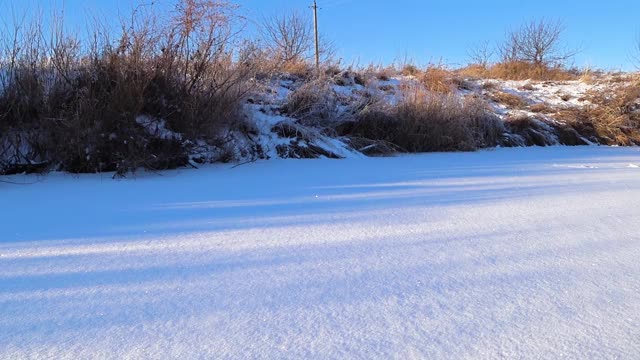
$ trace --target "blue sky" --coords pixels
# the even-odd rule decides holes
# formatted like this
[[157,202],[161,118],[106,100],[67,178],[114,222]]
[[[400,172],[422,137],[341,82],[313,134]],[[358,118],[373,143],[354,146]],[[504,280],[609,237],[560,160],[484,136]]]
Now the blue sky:
[[[611,0],[607,1],[583,0],[539,0],[535,1],[499,0],[466,0],[452,1],[430,0],[318,0],[321,32],[335,43],[339,56],[345,64],[389,63],[407,58],[419,64],[440,62],[455,66],[464,64],[468,59],[468,49],[483,41],[498,42],[506,31],[524,22],[541,18],[560,19],[566,27],[564,39],[568,46],[582,49],[574,61],[575,65],[611,69],[632,70],[630,55],[640,30],[640,0]],[[127,12],[137,0],[26,0],[20,1],[0,0],[0,12],[4,21],[12,11],[19,14],[36,9],[48,13],[52,7],[64,8],[68,24],[80,30],[89,14],[108,19]],[[257,19],[285,11],[295,10],[311,14],[309,7],[311,0],[234,0],[248,19]],[[169,9],[171,0],[154,0],[159,9]]]

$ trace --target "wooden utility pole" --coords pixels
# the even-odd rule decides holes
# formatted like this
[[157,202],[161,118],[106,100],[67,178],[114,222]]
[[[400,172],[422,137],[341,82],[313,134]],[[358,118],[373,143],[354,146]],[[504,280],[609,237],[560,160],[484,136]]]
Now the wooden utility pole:
[[314,21],[315,43],[315,53],[316,69],[319,73],[320,66],[319,47],[319,45],[318,21],[317,12],[318,9],[316,0],[314,0],[312,8],[314,12]]

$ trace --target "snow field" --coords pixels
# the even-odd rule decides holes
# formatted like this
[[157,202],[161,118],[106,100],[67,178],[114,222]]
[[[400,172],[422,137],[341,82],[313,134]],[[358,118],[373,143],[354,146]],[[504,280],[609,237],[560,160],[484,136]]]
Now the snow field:
[[0,235],[0,358],[114,358],[470,358],[610,358],[635,359],[640,353],[640,176],[640,149],[595,147],[561,148],[550,147],[339,160],[273,160],[236,167],[217,165],[202,169],[143,174],[133,179],[114,181],[107,175],[70,176],[56,173],[44,178],[16,176],[5,179],[31,185],[0,184],[3,207]]

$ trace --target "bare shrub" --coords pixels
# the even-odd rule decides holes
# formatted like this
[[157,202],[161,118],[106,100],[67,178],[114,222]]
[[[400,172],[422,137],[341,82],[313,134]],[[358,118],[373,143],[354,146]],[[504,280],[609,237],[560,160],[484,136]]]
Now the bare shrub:
[[[260,32],[266,48],[264,61],[276,64],[281,71],[294,75],[306,78],[313,74],[314,68],[310,61],[315,55],[315,43],[313,27],[310,18],[297,12],[291,12],[263,19],[260,28]],[[320,35],[318,44],[319,58],[322,67],[328,67],[334,64],[335,45],[324,37]]]
[[569,50],[562,44],[562,35],[565,29],[564,25],[559,21],[542,19],[524,24],[517,29],[507,33],[504,41],[498,45],[496,51],[500,59],[498,63],[491,64],[490,60],[494,53],[486,42],[469,51],[471,64],[457,71],[460,75],[477,78],[491,78],[511,80],[571,80],[579,77],[579,72],[567,70],[565,66],[567,61],[571,59],[577,52],[576,50]]
[[312,24],[308,21],[308,17],[304,17],[296,12],[280,15],[262,20],[262,35],[266,42],[268,49],[272,51],[277,58],[284,63],[300,61],[308,57],[313,45],[313,31]]
[[[74,37],[63,32],[61,24],[54,28],[51,43],[44,43],[39,40],[46,38],[40,22],[36,22],[25,32],[16,31],[12,36],[3,36],[6,53],[12,54],[1,67],[9,71],[3,78],[3,90],[0,96],[0,143],[6,144],[20,138],[20,147],[15,144],[3,148],[18,149],[27,156],[18,165],[46,160],[64,170],[75,172],[117,171],[120,175],[143,166],[149,169],[166,169],[187,164],[189,146],[200,139],[214,144],[224,130],[242,121],[241,101],[248,90],[246,80],[251,72],[243,56],[235,56],[231,43],[233,34],[231,27],[234,7],[224,2],[203,0],[184,0],[179,2],[169,22],[161,22],[152,14],[135,11],[130,20],[123,21],[119,35],[114,41],[97,25],[89,43],[82,44]],[[162,133],[150,132],[148,126],[140,123],[141,117],[153,120]],[[7,133],[20,134],[12,137],[2,136]]]
[[506,37],[504,43],[499,46],[499,51],[503,62],[522,61],[537,65],[553,66],[564,65],[566,61],[573,57],[577,51],[564,48],[562,42],[562,35],[565,29],[564,25],[559,21],[555,21],[544,19],[539,19],[522,25],[519,29],[509,32]]
[[489,41],[485,41],[478,44],[467,52],[470,59],[470,66],[476,66],[482,69],[487,69],[490,65],[495,52],[491,47]]

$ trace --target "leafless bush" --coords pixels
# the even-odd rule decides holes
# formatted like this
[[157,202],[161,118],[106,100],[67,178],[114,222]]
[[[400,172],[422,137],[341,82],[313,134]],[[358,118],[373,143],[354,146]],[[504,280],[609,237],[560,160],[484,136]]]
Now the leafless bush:
[[562,35],[565,29],[564,25],[560,21],[542,20],[527,23],[515,30],[507,33],[504,41],[497,46],[495,51],[500,61],[492,64],[490,60],[494,52],[486,42],[470,50],[469,55],[471,62],[468,66],[456,71],[459,75],[476,78],[494,78],[510,80],[569,80],[579,78],[582,74],[578,71],[567,69],[566,64],[578,51],[567,49],[562,42]]
[[474,47],[469,50],[468,55],[470,59],[470,65],[476,65],[484,69],[488,68],[490,64],[495,51],[490,47],[490,43],[487,41],[480,43]]
[[519,61],[526,62],[540,66],[551,66],[564,65],[565,62],[575,55],[576,51],[563,48],[561,41],[562,34],[565,29],[564,25],[559,21],[555,21],[542,19],[537,21],[532,21],[523,25],[518,29],[508,33],[504,42],[499,46],[498,50],[503,62],[510,62]]
[[262,35],[267,45],[267,48],[281,61],[285,63],[301,61],[307,58],[313,46],[313,29],[311,24],[307,17],[303,17],[297,12],[279,15],[269,18],[264,19],[262,23]]
[[[284,72],[302,77],[308,77],[314,71],[310,61],[314,55],[315,49],[313,28],[310,18],[296,12],[292,12],[263,19],[260,29],[261,37],[264,42],[265,56],[262,61],[274,63],[277,68]],[[333,64],[333,57],[336,51],[333,43],[320,36],[318,49],[320,61],[325,67]]]
[[[140,8],[122,24],[119,35],[114,41],[97,25],[89,43],[83,44],[63,31],[62,23],[55,23],[49,44],[39,40],[47,38],[40,22],[36,22],[25,32],[18,27],[11,35],[2,34],[4,53],[11,56],[2,56],[2,92],[0,96],[0,137],[3,144],[15,143],[3,149],[19,149],[27,155],[21,161],[25,163],[47,160],[65,170],[75,172],[116,171],[120,174],[140,168],[163,169],[186,164],[189,145],[199,140],[215,143],[225,130],[242,121],[241,102],[248,89],[246,81],[252,71],[247,54],[234,53],[232,24],[235,7],[223,1],[201,0],[182,0],[177,4],[173,15],[166,23],[151,13],[143,13]],[[150,133],[148,126],[140,123],[142,117],[154,122],[164,134]],[[20,146],[16,146],[15,139],[20,139]]]

